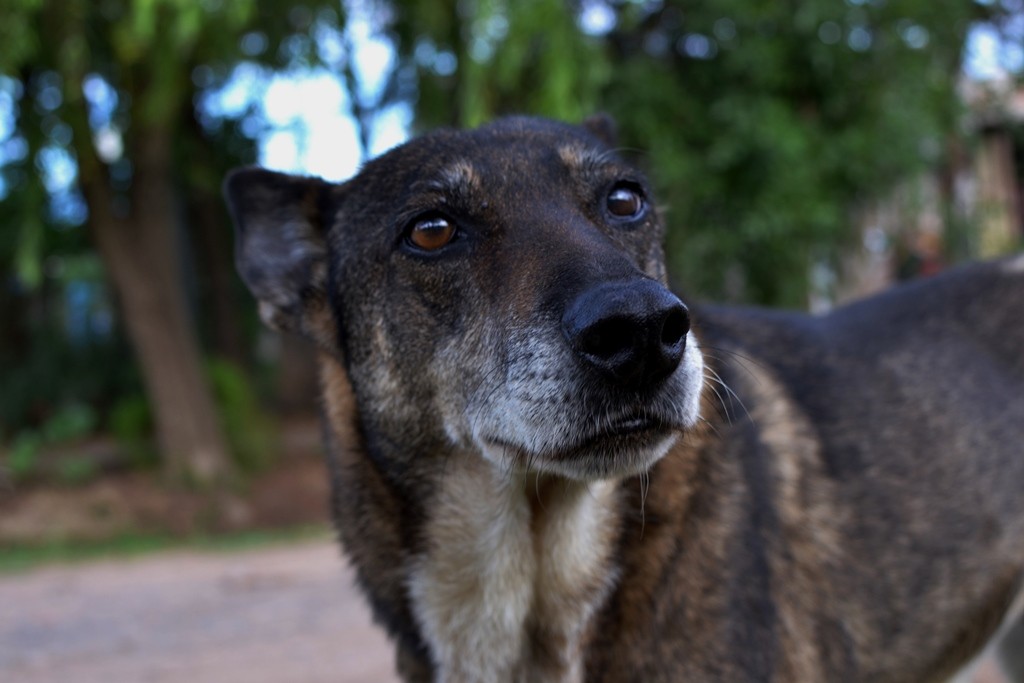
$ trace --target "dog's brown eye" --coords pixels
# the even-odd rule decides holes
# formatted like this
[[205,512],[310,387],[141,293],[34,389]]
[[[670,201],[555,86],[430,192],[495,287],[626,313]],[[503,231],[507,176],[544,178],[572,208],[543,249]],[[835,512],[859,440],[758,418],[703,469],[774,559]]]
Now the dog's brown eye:
[[455,234],[456,230],[454,223],[442,216],[433,216],[417,220],[412,226],[408,239],[412,245],[425,251],[435,251],[445,246],[451,242]]
[[635,189],[626,185],[617,185],[609,194],[607,200],[607,208],[612,215],[621,218],[634,218],[640,215],[644,208],[644,200],[641,194]]

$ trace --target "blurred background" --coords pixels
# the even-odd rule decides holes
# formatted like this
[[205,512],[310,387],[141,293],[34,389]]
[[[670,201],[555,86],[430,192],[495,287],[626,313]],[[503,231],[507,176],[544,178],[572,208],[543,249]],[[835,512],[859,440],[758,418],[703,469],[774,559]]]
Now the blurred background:
[[1024,169],[1024,0],[714,0],[475,0],[303,2],[268,0],[1,0],[0,7],[0,553],[9,562],[67,544],[298,527],[326,522],[326,489],[319,451],[311,348],[262,329],[232,266],[232,233],[218,187],[228,169],[244,163],[344,180],[367,158],[435,126],[474,126],[504,113],[528,113],[575,121],[601,110],[617,119],[623,146],[653,177],[670,226],[668,249],[673,278],[691,297],[821,310],[902,279],[927,276],[953,263],[1021,249]]

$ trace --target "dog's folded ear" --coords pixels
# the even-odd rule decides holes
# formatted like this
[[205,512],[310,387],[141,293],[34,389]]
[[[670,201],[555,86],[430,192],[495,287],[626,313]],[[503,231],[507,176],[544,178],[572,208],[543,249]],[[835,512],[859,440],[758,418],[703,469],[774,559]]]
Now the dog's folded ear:
[[235,261],[240,275],[259,302],[261,319],[271,327],[309,333],[304,320],[312,304],[321,309],[326,300],[327,256],[326,237],[331,184],[317,178],[294,176],[252,167],[238,169],[229,174],[224,183],[224,192],[236,229]]

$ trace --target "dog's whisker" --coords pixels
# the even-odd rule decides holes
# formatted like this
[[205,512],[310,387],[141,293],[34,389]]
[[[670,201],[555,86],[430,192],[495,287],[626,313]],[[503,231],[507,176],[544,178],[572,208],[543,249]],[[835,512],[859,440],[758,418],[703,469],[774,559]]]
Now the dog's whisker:
[[701,349],[706,357],[722,362],[726,361],[719,355],[708,353],[709,350],[727,356],[736,360],[735,367],[742,369],[753,381],[760,381],[758,375],[749,368],[747,364],[752,365],[762,370],[767,370],[768,368],[763,362],[758,359],[731,349],[720,347],[702,345]]
[[[717,436],[721,436],[721,432],[714,423],[713,423],[702,416],[697,419],[703,424]],[[684,433],[683,437],[684,441],[690,437],[689,433]]]
[[[711,373],[710,379],[715,383],[719,384],[740,406],[744,411],[748,419],[753,423],[753,419],[749,411],[743,401],[736,393],[721,377],[713,368],[705,367],[705,371]],[[722,400],[720,395],[718,400]],[[715,391],[716,395],[719,392]]]
[[[724,411],[724,416],[727,421],[731,422],[732,420],[727,404],[725,400],[713,384],[709,383],[708,388],[717,398],[716,408],[720,411]],[[706,376],[710,383],[714,378]]]
[[644,470],[640,474],[639,478],[640,482],[640,492],[641,496],[640,505],[641,525],[640,538],[642,539],[644,536],[646,521],[646,514],[645,514],[647,494],[648,494],[650,484],[648,471]]

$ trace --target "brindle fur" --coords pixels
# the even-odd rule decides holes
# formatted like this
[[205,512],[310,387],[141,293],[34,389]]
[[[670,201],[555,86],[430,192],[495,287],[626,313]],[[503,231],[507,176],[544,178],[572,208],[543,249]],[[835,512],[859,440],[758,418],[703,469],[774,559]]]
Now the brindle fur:
[[[653,210],[636,225],[613,225],[600,208],[610,185],[621,178],[647,189],[643,177],[613,153],[609,121],[597,117],[581,127],[513,117],[470,132],[441,131],[421,137],[369,163],[356,177],[340,186],[248,168],[231,176],[225,186],[239,232],[238,263],[269,324],[301,331],[318,342],[335,522],[375,616],[396,642],[398,671],[406,680],[633,681],[941,681],[956,673],[1021,607],[1024,557],[1024,257],[959,269],[817,317],[749,309],[700,308],[679,369],[658,392],[618,392],[597,387],[559,346],[558,315],[573,292],[610,280],[664,277],[661,221]],[[659,444],[623,442],[566,455],[548,443],[569,444],[592,413],[642,401],[680,436],[666,453]],[[458,222],[461,238],[437,255],[411,252],[402,232],[415,215],[438,210]],[[506,430],[518,444],[494,445],[480,430]]]

